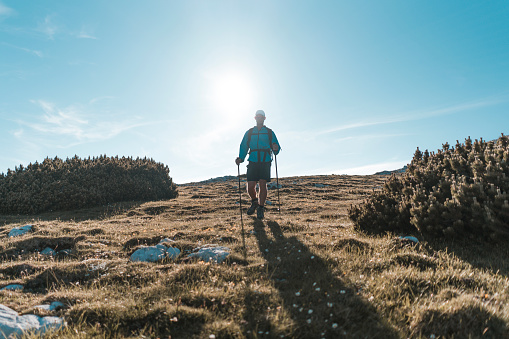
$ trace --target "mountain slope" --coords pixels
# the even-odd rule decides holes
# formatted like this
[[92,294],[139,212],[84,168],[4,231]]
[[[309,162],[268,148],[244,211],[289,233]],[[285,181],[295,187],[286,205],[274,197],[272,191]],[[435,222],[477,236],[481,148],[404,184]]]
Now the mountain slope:
[[[240,220],[238,183],[236,179],[220,182],[180,185],[178,199],[144,203],[116,204],[109,207],[27,217],[3,216],[0,236],[4,238],[0,248],[0,287],[16,283],[24,286],[23,292],[0,291],[1,303],[23,313],[44,312],[33,309],[35,305],[59,301],[67,306],[47,314],[62,316],[68,321],[68,328],[58,335],[66,337],[169,337],[175,338],[314,337],[357,337],[382,338],[448,336],[455,333],[457,337],[488,335],[495,337],[507,336],[507,274],[509,267],[501,258],[507,257],[507,248],[491,248],[488,253],[481,245],[417,244],[391,236],[375,238],[356,233],[347,217],[347,207],[359,203],[375,189],[380,188],[386,177],[378,176],[311,176],[280,179],[281,214],[277,213],[277,191],[271,189],[266,220],[260,221],[243,214],[243,225]],[[178,260],[156,263],[129,262],[129,256],[141,245],[156,245],[163,238],[170,238],[183,253]],[[231,248],[231,254],[224,264],[209,264],[185,257],[196,247],[210,243]],[[28,224],[34,224],[34,232],[20,237],[6,238],[11,228]],[[36,254],[45,248],[72,250],[70,255],[53,258]],[[249,199],[243,190],[242,207],[247,208]]]

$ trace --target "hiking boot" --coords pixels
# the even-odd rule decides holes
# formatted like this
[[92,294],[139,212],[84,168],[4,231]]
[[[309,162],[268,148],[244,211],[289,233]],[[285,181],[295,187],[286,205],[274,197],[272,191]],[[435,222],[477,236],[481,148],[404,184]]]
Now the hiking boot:
[[265,210],[264,206],[260,206],[262,205],[258,206],[257,213],[257,218],[261,220],[262,219],[264,218],[264,208]]
[[256,200],[252,200],[252,204],[251,205],[248,209],[247,211],[247,215],[253,215],[256,210],[258,206],[258,201]]

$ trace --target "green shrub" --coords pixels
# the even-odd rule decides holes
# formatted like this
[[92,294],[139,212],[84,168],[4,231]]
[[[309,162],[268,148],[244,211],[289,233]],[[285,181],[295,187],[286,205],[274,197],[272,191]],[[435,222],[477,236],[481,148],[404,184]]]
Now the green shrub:
[[178,194],[176,186],[169,175],[168,167],[151,159],[100,156],[96,158],[81,159],[76,156],[64,161],[57,157],[53,159],[47,158],[41,163],[36,162],[25,167],[21,165],[13,170],[8,170],[7,174],[0,174],[0,214],[33,214],[49,211],[66,210],[105,205],[111,203],[126,201],[144,201],[176,198]]
[[421,152],[418,147],[413,158],[405,173],[391,176],[384,185],[381,191],[374,192],[363,204],[349,208],[349,216],[357,229],[380,233],[391,232],[419,233],[424,236],[439,237],[495,239],[505,238],[509,233],[509,164],[509,137],[502,135],[499,139],[487,142],[481,139],[473,142],[469,137],[464,144],[458,143],[453,148],[447,143],[435,153]]

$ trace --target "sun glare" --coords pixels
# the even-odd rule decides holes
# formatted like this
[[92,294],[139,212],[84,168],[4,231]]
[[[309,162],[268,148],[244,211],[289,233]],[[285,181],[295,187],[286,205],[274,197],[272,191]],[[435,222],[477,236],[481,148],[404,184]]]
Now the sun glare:
[[220,113],[232,118],[236,116],[241,116],[243,112],[252,108],[254,99],[254,92],[251,84],[247,78],[240,74],[232,73],[219,76],[215,79],[212,85],[212,89],[211,98],[214,103],[215,108],[220,111]]

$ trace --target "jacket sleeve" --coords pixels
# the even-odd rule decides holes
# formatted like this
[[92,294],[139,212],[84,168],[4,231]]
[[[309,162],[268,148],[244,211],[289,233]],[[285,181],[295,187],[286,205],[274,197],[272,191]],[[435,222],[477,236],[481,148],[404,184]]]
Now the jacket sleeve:
[[239,158],[240,158],[244,161],[245,158],[248,152],[249,146],[247,145],[248,139],[248,132],[250,131],[247,131],[244,136],[241,142],[239,152]]
[[[277,152],[274,152],[274,154],[278,155],[281,150],[281,147],[276,136],[274,132],[272,130],[272,142],[277,144],[279,148]],[[269,146],[272,148],[272,145]]]

